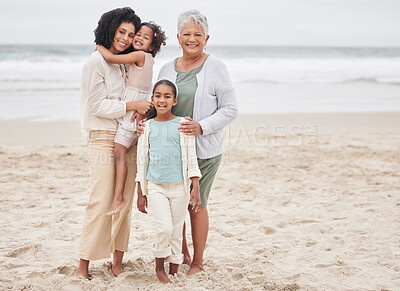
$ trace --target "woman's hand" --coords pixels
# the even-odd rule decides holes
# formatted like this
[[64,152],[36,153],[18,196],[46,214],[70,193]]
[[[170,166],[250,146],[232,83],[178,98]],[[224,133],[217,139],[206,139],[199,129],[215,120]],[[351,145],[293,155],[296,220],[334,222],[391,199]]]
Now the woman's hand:
[[187,121],[180,123],[180,125],[178,127],[179,131],[182,132],[187,135],[197,135],[202,133],[202,129],[199,123],[195,121],[191,118],[189,117],[185,117],[185,118]]
[[200,210],[201,206],[201,202],[200,198],[199,189],[198,187],[193,187],[193,188],[190,195],[190,202],[194,201],[192,208],[195,212],[198,212]]
[[131,120],[131,122],[134,122],[136,119],[136,122],[138,122],[144,119],[144,116],[140,114],[137,112],[136,112],[132,115]]
[[145,123],[148,120],[145,118],[143,119],[138,121],[136,125],[136,132],[138,136],[142,135],[144,133]]
[[192,190],[190,196],[190,203],[193,201],[192,211],[193,209],[196,213],[197,212],[199,211],[201,207],[201,203],[199,189],[199,177],[191,177],[192,185]]
[[132,110],[136,110],[139,114],[144,115],[146,115],[147,111],[149,110],[151,106],[151,102],[145,100],[143,101],[137,101],[127,102],[127,111]]
[[147,213],[146,209],[148,204],[147,203],[147,197],[145,196],[143,196],[140,185],[140,183],[139,182],[137,188],[138,190],[137,207],[140,212],[144,213],[148,214]]

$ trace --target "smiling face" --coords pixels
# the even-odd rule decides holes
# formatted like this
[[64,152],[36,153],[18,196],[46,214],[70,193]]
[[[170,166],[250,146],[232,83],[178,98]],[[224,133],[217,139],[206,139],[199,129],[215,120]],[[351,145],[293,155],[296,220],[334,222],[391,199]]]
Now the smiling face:
[[151,52],[152,50],[152,44],[154,36],[154,33],[152,29],[144,25],[140,28],[140,29],[136,34],[133,40],[133,46],[135,50],[140,51]]
[[122,52],[132,45],[133,40],[135,33],[135,28],[133,24],[128,22],[123,22],[117,29],[115,33],[115,35],[113,41],[109,50],[114,54],[118,54],[118,53]]
[[155,108],[157,112],[157,116],[165,114],[171,113],[172,109],[172,107],[176,105],[178,101],[174,94],[172,87],[168,85],[164,84],[158,84],[154,90],[154,92],[152,98],[151,98]]
[[190,55],[200,55],[203,51],[203,50],[206,45],[210,35],[206,35],[201,27],[193,21],[189,21],[183,25],[181,31],[178,35],[178,40],[181,47],[184,53]]

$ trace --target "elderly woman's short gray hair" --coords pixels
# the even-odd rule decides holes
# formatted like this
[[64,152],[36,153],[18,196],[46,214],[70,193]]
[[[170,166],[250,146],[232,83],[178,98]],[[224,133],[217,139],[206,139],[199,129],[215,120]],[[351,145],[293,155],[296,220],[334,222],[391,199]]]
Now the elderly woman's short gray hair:
[[188,22],[193,21],[200,26],[203,30],[206,36],[208,35],[208,26],[207,17],[202,14],[197,10],[190,10],[184,12],[180,14],[178,18],[177,28],[179,35],[184,25]]

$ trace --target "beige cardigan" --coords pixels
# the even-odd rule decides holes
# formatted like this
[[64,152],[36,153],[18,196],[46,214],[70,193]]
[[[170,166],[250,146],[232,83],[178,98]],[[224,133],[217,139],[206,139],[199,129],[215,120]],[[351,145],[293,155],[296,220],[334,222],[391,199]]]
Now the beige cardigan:
[[124,74],[119,65],[107,63],[98,51],[95,51],[84,66],[82,71],[81,82],[81,127],[84,133],[88,134],[92,130],[105,130],[116,131],[118,123],[116,119],[126,114],[126,101],[120,101],[124,88]]
[[[195,177],[201,178],[201,174],[198,166],[197,159],[195,141],[195,137],[186,135],[180,132],[180,142],[182,157],[183,176],[184,180],[184,186],[189,194],[190,188],[190,178]],[[148,139],[150,131],[150,126],[149,124],[150,120],[148,120],[144,129],[144,133],[140,136],[138,141],[137,156],[137,171],[136,182],[140,182],[143,195],[148,195],[147,186],[147,172],[149,161],[149,144]],[[186,120],[183,118],[181,118],[181,122]]]

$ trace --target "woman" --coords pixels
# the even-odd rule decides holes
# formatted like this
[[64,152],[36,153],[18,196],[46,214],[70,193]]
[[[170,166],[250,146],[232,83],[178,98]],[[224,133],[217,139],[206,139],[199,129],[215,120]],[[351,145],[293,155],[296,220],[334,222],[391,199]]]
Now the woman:
[[207,206],[210,191],[221,160],[223,149],[223,128],[232,122],[237,115],[237,103],[229,76],[225,66],[221,61],[205,53],[204,49],[209,38],[207,18],[195,9],[181,14],[178,19],[178,40],[183,52],[182,56],[164,65],[159,74],[158,79],[170,79],[176,82],[178,89],[178,104],[174,107],[173,114],[179,116],[185,116],[187,121],[180,124],[180,130],[186,134],[196,136],[196,147],[198,162],[202,177],[200,181],[201,211],[195,212],[190,205],[189,210],[191,222],[194,253],[193,262],[191,260],[184,233],[183,247],[184,263],[191,265],[187,275],[193,275],[203,270],[203,256],[209,228],[209,222]]
[[[95,50],[83,68],[81,84],[81,125],[83,130],[89,137],[88,155],[90,167],[90,188],[89,203],[85,212],[79,255],[80,259],[77,275],[88,278],[88,271],[89,261],[107,258],[113,253],[113,261],[112,272],[116,276],[123,272],[121,266],[123,255],[127,250],[130,232],[131,209],[134,189],[134,181],[136,173],[136,141],[127,152],[128,176],[125,186],[124,196],[127,202],[118,215],[111,217],[105,215],[111,204],[113,198],[115,183],[115,168],[113,151],[114,145],[114,137],[117,126],[117,118],[124,116],[127,111],[134,110],[144,115],[150,106],[147,101],[137,102],[123,102],[119,100],[124,88],[124,70],[118,65],[109,64],[104,60],[99,52]],[[119,54],[131,47],[133,38],[141,23],[140,19],[131,8],[117,8],[102,15],[95,30],[95,44],[105,46],[114,54]]]

